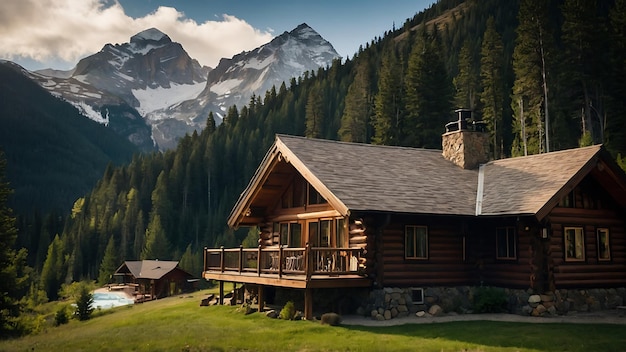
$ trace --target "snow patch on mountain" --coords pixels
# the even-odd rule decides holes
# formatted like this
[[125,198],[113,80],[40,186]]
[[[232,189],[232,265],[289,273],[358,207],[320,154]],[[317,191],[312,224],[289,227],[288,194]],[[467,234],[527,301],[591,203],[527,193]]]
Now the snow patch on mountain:
[[139,102],[140,105],[137,109],[141,115],[146,116],[151,112],[173,106],[187,100],[193,99],[201,93],[205,86],[205,81],[193,84],[180,84],[172,83],[170,88],[165,88],[161,87],[141,89],[133,89],[132,93]]
[[228,79],[223,81],[222,81],[215,84],[210,87],[210,91],[216,94],[221,95],[229,94],[231,90],[232,89],[240,85],[243,81],[242,79]]

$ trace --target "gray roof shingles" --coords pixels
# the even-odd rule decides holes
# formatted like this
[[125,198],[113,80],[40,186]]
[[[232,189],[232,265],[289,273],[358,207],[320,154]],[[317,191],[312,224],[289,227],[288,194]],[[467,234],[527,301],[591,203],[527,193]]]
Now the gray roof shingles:
[[[451,215],[476,215],[476,197],[478,186],[478,170],[464,170],[444,158],[439,150],[360,144],[282,135],[276,136],[311,172],[321,182],[352,211],[373,211]],[[491,161],[484,165],[483,199],[481,215],[524,214],[534,214],[570,180],[601,149],[600,145],[544,154]]]
[[326,187],[352,211],[377,211],[411,213],[473,215],[475,211],[477,172],[473,170],[464,170],[441,157],[441,151],[424,149],[383,146],[341,142],[280,135],[278,138],[293,152]]
[[535,214],[563,187],[600,151],[601,146],[592,146],[590,147],[573,149],[529,156],[498,160],[490,162],[484,165],[484,183],[482,215],[517,214]]

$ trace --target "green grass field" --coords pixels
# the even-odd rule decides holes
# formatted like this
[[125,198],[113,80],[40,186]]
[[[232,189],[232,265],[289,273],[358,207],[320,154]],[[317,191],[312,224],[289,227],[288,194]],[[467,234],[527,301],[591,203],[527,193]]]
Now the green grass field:
[[106,314],[99,314],[90,320],[83,322],[72,319],[69,324],[48,328],[42,333],[13,340],[0,341],[0,351],[586,351],[626,351],[625,325],[593,324],[533,324],[478,321],[406,325],[383,327],[345,326],[331,327],[315,321],[287,321],[269,318],[257,313],[245,315],[235,307],[227,306],[199,307],[200,299],[206,297],[208,290],[179,297],[174,297],[126,307],[116,308]]

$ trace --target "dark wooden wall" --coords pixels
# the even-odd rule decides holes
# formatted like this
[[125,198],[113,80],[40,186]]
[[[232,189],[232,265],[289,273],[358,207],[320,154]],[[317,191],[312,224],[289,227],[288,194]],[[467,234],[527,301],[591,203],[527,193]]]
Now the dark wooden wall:
[[[378,271],[379,280],[383,286],[397,286],[401,287],[435,285],[467,285],[472,284],[472,266],[463,260],[463,228],[464,224],[462,220],[439,217],[409,216],[392,216],[388,224],[382,231],[382,240],[377,242],[381,248],[375,248],[380,252],[376,259],[382,260],[381,270]],[[405,225],[428,226],[428,259],[405,259]]]
[[[618,214],[614,210],[602,209],[555,208],[549,215],[551,234],[550,238],[551,268],[554,274],[554,288],[603,287],[626,287],[626,238],[624,214]],[[585,251],[585,260],[581,262],[565,262],[563,228],[570,227],[583,227],[584,231]],[[599,261],[598,258],[596,228],[609,228],[610,261]]]

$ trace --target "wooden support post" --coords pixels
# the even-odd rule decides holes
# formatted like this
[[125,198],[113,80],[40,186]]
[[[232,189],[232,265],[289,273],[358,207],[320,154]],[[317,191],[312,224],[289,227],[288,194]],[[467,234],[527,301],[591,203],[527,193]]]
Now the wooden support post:
[[311,288],[307,288],[305,289],[304,310],[304,318],[307,320],[313,320],[313,289]]
[[262,285],[258,285],[257,300],[258,298],[258,310],[259,312],[263,312],[265,303],[264,298],[264,286]]
[[219,281],[219,305],[223,305],[224,303],[224,283],[223,281]]
[[261,273],[262,258],[261,260],[262,252],[262,246],[260,245],[258,246],[257,263],[257,273],[259,277]]

